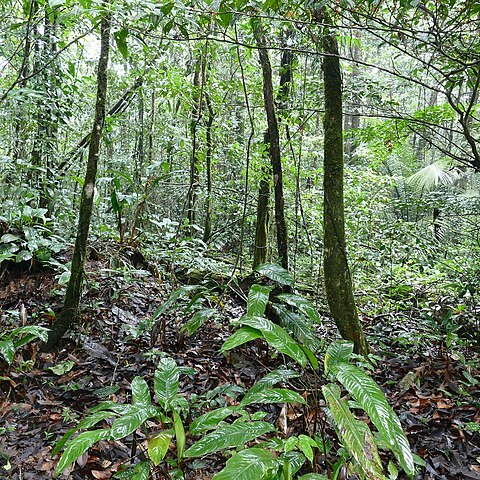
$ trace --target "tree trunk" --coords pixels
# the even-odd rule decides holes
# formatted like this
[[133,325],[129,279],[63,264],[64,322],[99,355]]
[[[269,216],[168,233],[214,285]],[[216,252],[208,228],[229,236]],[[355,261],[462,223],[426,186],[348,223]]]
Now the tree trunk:
[[92,212],[100,145],[105,117],[107,85],[107,73],[109,53],[110,31],[110,14],[108,10],[108,0],[104,0],[103,4],[104,12],[101,23],[101,44],[97,75],[97,92],[94,122],[90,138],[89,151],[85,176],[82,192],[76,240],[72,261],[71,273],[62,310],[60,315],[53,325],[44,349],[49,350],[56,346],[63,335],[71,326],[78,316],[78,310],[81,296],[88,235]]
[[[268,180],[270,173],[268,167],[264,166],[262,170],[262,178],[260,179],[257,203],[257,211],[255,237],[253,269],[267,261],[268,249],[268,226],[269,220],[268,207],[270,195],[270,184]],[[265,132],[264,137],[264,142],[266,146],[269,144],[268,132]]]
[[[325,101],[324,132],[324,269],[326,294],[331,314],[343,338],[353,341],[356,352],[364,355],[368,353],[368,346],[356,309],[353,293],[352,282],[347,260],[344,217],[343,174],[344,161],[343,157],[342,94],[342,84],[337,39],[326,27],[322,37],[322,45],[325,56],[323,60],[324,91]],[[315,20],[331,25],[331,21],[324,9],[316,11]]]
[[274,182],[275,212],[275,220],[277,240],[277,248],[281,266],[288,270],[288,254],[287,231],[284,209],[283,180],[278,123],[275,108],[271,66],[266,47],[265,38],[261,23],[259,20],[253,24],[254,33],[259,53],[259,59],[262,70],[263,78],[263,95],[268,127],[269,153],[271,163]]
[[213,152],[212,131],[215,115],[212,106],[209,93],[205,93],[205,100],[208,111],[208,118],[206,128],[206,149],[205,160],[206,164],[207,190],[206,195],[205,218],[203,241],[207,244],[210,240],[212,228],[212,213],[213,209],[212,200],[213,202],[212,193],[212,158]]
[[196,216],[197,190],[199,185],[198,148],[197,128],[202,116],[203,89],[204,85],[205,59],[205,55],[201,52],[196,60],[193,84],[193,102],[192,115],[190,129],[192,137],[192,151],[190,159],[190,171],[189,188],[187,196],[187,220],[189,227],[189,234],[192,235],[194,231],[191,226],[195,224]]

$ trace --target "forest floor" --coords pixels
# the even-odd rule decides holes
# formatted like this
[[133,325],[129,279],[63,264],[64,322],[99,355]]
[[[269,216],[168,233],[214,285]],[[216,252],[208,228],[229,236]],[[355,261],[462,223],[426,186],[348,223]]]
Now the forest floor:
[[[172,290],[171,278],[162,279],[144,270],[124,269],[123,273],[110,267],[106,257],[98,256],[88,261],[88,288],[83,300],[82,324],[56,353],[39,353],[38,345],[30,344],[23,348],[9,369],[3,362],[0,383],[0,479],[39,480],[53,478],[58,458],[50,458],[56,441],[84,417],[87,410],[103,400],[112,400],[124,403],[130,399],[130,384],[135,375],[141,375],[150,383],[155,367],[155,353],[164,352],[180,365],[195,368],[196,375],[182,375],[180,389],[196,415],[218,406],[235,404],[237,395],[267,373],[285,362],[283,357],[272,358],[258,350],[258,344],[247,344],[228,356],[219,353],[220,347],[231,332],[230,321],[244,314],[245,305],[235,294],[225,298],[222,321],[212,320],[190,337],[182,338],[177,334],[184,320],[180,311],[167,316],[165,337],[141,333],[142,327]],[[480,423],[480,353],[466,349],[462,353],[473,367],[468,370],[460,354],[445,349],[440,338],[428,334],[419,319],[393,315],[362,319],[378,359],[378,367],[370,374],[382,388],[400,419],[413,449],[427,463],[417,479],[480,479],[480,430],[466,426]],[[3,327],[24,322],[47,326],[61,307],[62,296],[54,271],[42,267],[22,264],[4,271],[0,280],[0,310]],[[142,457],[145,439],[142,432],[114,442],[101,441],[80,457],[62,478],[81,479],[111,479],[121,465]],[[324,417],[321,400],[304,407],[267,406],[268,416],[286,436],[322,430],[332,445],[329,461],[335,462],[339,444]],[[181,467],[187,480],[209,479],[224,466],[225,458],[219,453],[200,460],[186,460]],[[289,385],[310,398],[316,397],[307,377]],[[331,320],[327,317],[320,333],[327,342],[336,336]],[[325,458],[316,457],[316,472],[327,473]],[[157,467],[157,478],[168,478],[164,464]],[[413,346],[413,339],[425,339]]]

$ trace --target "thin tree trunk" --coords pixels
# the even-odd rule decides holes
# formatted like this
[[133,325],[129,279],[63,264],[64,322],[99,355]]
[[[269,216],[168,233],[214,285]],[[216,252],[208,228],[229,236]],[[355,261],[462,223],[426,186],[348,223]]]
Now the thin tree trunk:
[[208,112],[208,118],[206,128],[206,152],[205,156],[206,168],[207,186],[205,213],[205,220],[203,240],[206,244],[210,240],[212,228],[212,221],[213,205],[212,188],[213,184],[212,177],[212,157],[213,153],[212,130],[215,116],[211,102],[210,95],[205,92],[205,100]]
[[200,178],[199,174],[198,143],[197,128],[202,115],[202,108],[205,65],[205,56],[202,52],[196,60],[193,84],[193,104],[190,130],[192,138],[192,151],[190,159],[190,169],[189,188],[187,196],[187,220],[189,227],[189,234],[193,233],[191,226],[195,224],[196,216],[197,191]]
[[56,346],[65,332],[70,328],[77,318],[81,295],[85,262],[87,250],[87,243],[92,211],[101,139],[105,117],[107,86],[107,74],[109,54],[110,30],[111,25],[110,14],[108,10],[108,0],[104,0],[103,5],[105,9],[101,23],[101,44],[97,75],[97,95],[94,122],[90,138],[89,151],[85,176],[82,192],[76,241],[72,261],[71,273],[62,310],[58,319],[54,322],[44,349],[49,350]]
[[[266,263],[268,254],[268,228],[269,218],[268,207],[270,195],[270,183],[267,179],[271,176],[270,168],[265,165],[262,170],[262,176],[260,180],[257,202],[257,209],[254,252],[254,259],[253,266],[254,270],[260,264]],[[268,132],[264,132],[264,143],[267,147],[269,143]]]
[[[344,160],[343,156],[342,93],[342,83],[337,40],[333,33],[326,28],[322,37],[322,45],[325,56],[323,60],[324,93],[325,99],[324,134],[324,273],[326,294],[331,314],[343,338],[353,341],[356,353],[368,354],[368,346],[357,312],[353,292],[351,277],[347,260],[345,232],[343,183],[343,176]],[[324,8],[315,12],[315,21],[331,25],[331,21]]]
[[266,47],[265,36],[259,20],[253,24],[254,33],[259,53],[259,59],[263,75],[263,92],[268,128],[269,154],[272,166],[272,171],[274,182],[275,210],[275,220],[277,239],[277,248],[281,266],[288,270],[288,254],[287,231],[284,209],[283,180],[278,123],[275,108],[271,66]]

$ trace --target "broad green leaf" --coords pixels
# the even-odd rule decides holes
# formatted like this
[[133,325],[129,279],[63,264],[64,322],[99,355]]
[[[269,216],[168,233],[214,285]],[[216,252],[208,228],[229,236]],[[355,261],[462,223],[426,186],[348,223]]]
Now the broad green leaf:
[[194,313],[194,314],[190,319],[181,329],[182,332],[186,330],[190,336],[199,328],[210,318],[217,312],[216,309],[203,309]]
[[133,466],[129,467],[122,471],[115,474],[114,478],[120,479],[137,480],[148,480],[150,477],[150,463],[152,463],[148,460],[139,463]]
[[352,396],[355,401],[364,409],[383,438],[388,444],[389,448],[395,456],[402,467],[408,475],[413,476],[415,471],[413,455],[407,438],[401,426],[399,419],[388,403],[382,391],[372,378],[367,375],[363,370],[351,364],[345,363],[340,363],[329,366],[338,380]]
[[328,372],[333,371],[335,366],[340,363],[348,363],[349,360],[353,352],[353,342],[350,341],[338,340],[330,344],[327,349],[325,356],[324,363],[325,373],[330,373]]
[[260,331],[268,344],[280,352],[291,357],[304,368],[307,362],[307,358],[295,340],[281,327],[275,324],[266,318],[245,315],[239,319],[238,322],[256,329]]
[[110,438],[111,434],[110,429],[102,429],[100,430],[96,430],[84,432],[80,434],[72,440],[70,441],[62,455],[56,469],[56,475],[58,475],[81,456],[86,451],[93,445],[99,441]]
[[165,430],[148,439],[148,450],[149,458],[151,459],[155,466],[158,466],[163,460],[167,452],[173,437],[173,429],[168,429],[170,430]]
[[166,302],[157,309],[153,315],[151,321],[153,322],[166,312],[177,300],[195,290],[200,288],[200,285],[187,285],[181,287],[170,294],[170,295]]
[[10,243],[18,241],[19,239],[18,237],[12,234],[3,234],[0,239],[0,243]]
[[263,336],[259,330],[251,327],[246,326],[241,328],[235,332],[225,341],[220,350],[222,353],[230,350],[250,341],[254,340],[258,338],[262,338]]
[[247,315],[259,316],[263,316],[269,299],[269,295],[273,288],[272,286],[267,286],[255,284],[253,284],[248,293],[247,304]]
[[235,454],[228,460],[224,469],[213,477],[212,480],[262,480],[268,478],[279,468],[279,462],[269,451],[258,448],[249,448],[241,451]]
[[112,438],[117,439],[123,438],[133,432],[148,419],[155,416],[159,413],[156,407],[149,405],[137,404],[139,405],[131,405],[128,412],[115,420],[111,428]]
[[272,386],[278,383],[283,382],[291,378],[298,378],[301,374],[293,370],[283,369],[277,369],[269,373],[256,382],[250,389],[244,397],[244,401],[252,394],[263,390]]
[[70,360],[64,360],[59,364],[49,368],[55,375],[59,375],[59,376],[63,375],[68,372],[73,368],[74,364],[74,362]]
[[46,343],[48,336],[49,328],[41,327],[30,325],[20,327],[16,328],[11,332],[11,337],[22,337],[14,341],[15,348],[19,348],[35,338],[38,338]]
[[214,431],[206,435],[189,448],[185,453],[184,457],[194,457],[206,455],[210,453],[233,447],[241,446],[259,436],[274,430],[274,426],[266,422],[249,422],[247,423],[238,423],[221,425]]
[[282,325],[292,332],[293,336],[303,345],[310,349],[313,352],[317,352],[322,349],[322,341],[317,337],[310,320],[306,317],[290,311],[280,305],[274,304],[273,307],[276,313],[279,315]]
[[121,415],[127,414],[131,409],[131,405],[127,404],[118,404],[117,402],[109,401],[102,401],[96,406],[91,408],[89,412],[92,414],[97,412],[106,410],[110,410],[116,414]]
[[278,295],[278,299],[296,308],[301,312],[308,316],[312,322],[322,324],[320,316],[317,310],[313,304],[307,299],[301,296],[287,293],[283,293]]
[[211,429],[215,428],[219,422],[238,411],[238,407],[223,407],[213,410],[202,415],[196,419],[192,422],[189,428],[191,435],[197,435]]
[[185,431],[180,415],[174,411],[173,414],[174,426],[176,442],[177,450],[177,459],[180,460],[183,458],[186,442],[186,438]]
[[179,381],[179,371],[176,362],[170,358],[162,358],[159,362],[154,375],[154,390],[159,403],[166,412],[170,409],[171,403],[178,395]]
[[304,398],[296,392],[286,389],[266,389],[261,391],[255,392],[251,394],[246,397],[241,401],[240,406],[244,406],[256,403],[257,404],[286,403],[295,403],[306,404]]
[[313,460],[314,456],[312,447],[317,447],[317,443],[311,438],[306,435],[302,434],[298,436],[298,446],[299,448],[305,456],[310,462],[311,463],[313,463]]
[[256,267],[255,270],[258,273],[282,285],[293,286],[293,278],[291,274],[286,270],[280,266],[275,264],[263,264]]
[[294,450],[298,443],[298,438],[295,436],[291,436],[285,441],[284,448],[284,452],[287,453],[293,450]]
[[15,350],[15,348],[13,342],[9,339],[4,340],[0,341],[0,352],[7,362],[9,364],[11,364],[14,358]]
[[151,405],[151,400],[150,391],[148,385],[144,379],[140,376],[136,376],[132,381],[131,385],[132,393],[132,400],[133,404],[142,404]]
[[69,439],[76,431],[84,429],[88,429],[92,427],[102,420],[113,417],[115,413],[108,411],[99,411],[87,417],[79,422],[75,428],[69,429],[55,445],[54,449],[52,451],[51,456],[53,457],[57,455]]
[[123,57],[128,60],[128,48],[127,44],[126,39],[128,35],[128,30],[125,28],[123,28],[118,31],[114,32],[113,36],[117,45],[118,49]]
[[372,434],[366,423],[356,419],[351,412],[346,401],[341,399],[340,394],[340,388],[334,384],[330,384],[322,387],[322,391],[335,426],[342,442],[344,446],[355,460],[358,467],[360,467],[367,478],[371,478],[377,480],[385,480],[380,459],[378,453]]

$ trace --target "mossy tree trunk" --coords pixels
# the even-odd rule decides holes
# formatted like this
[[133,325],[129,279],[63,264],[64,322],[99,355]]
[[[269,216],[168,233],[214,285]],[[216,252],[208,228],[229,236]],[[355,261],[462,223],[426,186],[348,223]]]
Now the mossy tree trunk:
[[[328,27],[324,29],[322,40],[322,48],[325,55],[323,59],[324,94],[325,98],[324,140],[324,270],[326,294],[331,314],[343,338],[354,342],[355,352],[366,355],[369,349],[357,312],[353,292],[351,277],[347,259],[345,232],[343,183],[344,160],[343,155],[343,126],[342,81],[337,40],[334,34]],[[325,9],[315,13],[315,19],[330,26],[332,23]]]
[[108,10],[108,0],[102,3],[105,10],[101,22],[101,44],[97,75],[97,93],[94,122],[90,138],[87,165],[81,198],[78,225],[75,246],[72,261],[71,273],[62,310],[58,318],[54,323],[49,334],[48,340],[44,347],[45,351],[55,347],[61,339],[77,318],[82,290],[84,268],[87,249],[87,242],[92,212],[100,146],[105,117],[107,86],[107,76],[111,22]]
[[263,93],[267,122],[269,154],[272,167],[272,171],[274,183],[275,215],[275,221],[277,240],[277,248],[281,266],[288,270],[288,250],[287,229],[284,211],[283,179],[280,147],[279,130],[277,117],[275,109],[274,93],[272,77],[272,70],[266,46],[265,36],[263,30],[260,20],[255,20],[252,24],[256,42],[259,53],[259,59],[262,70],[263,78]]
[[[254,269],[261,264],[266,263],[268,252],[268,230],[269,216],[268,207],[270,195],[270,184],[269,180],[270,174],[270,168],[265,165],[262,170],[262,176],[260,180],[257,202],[256,229],[255,232],[254,257],[253,267]],[[264,144],[267,145],[269,144],[268,132],[265,132],[264,137]]]

